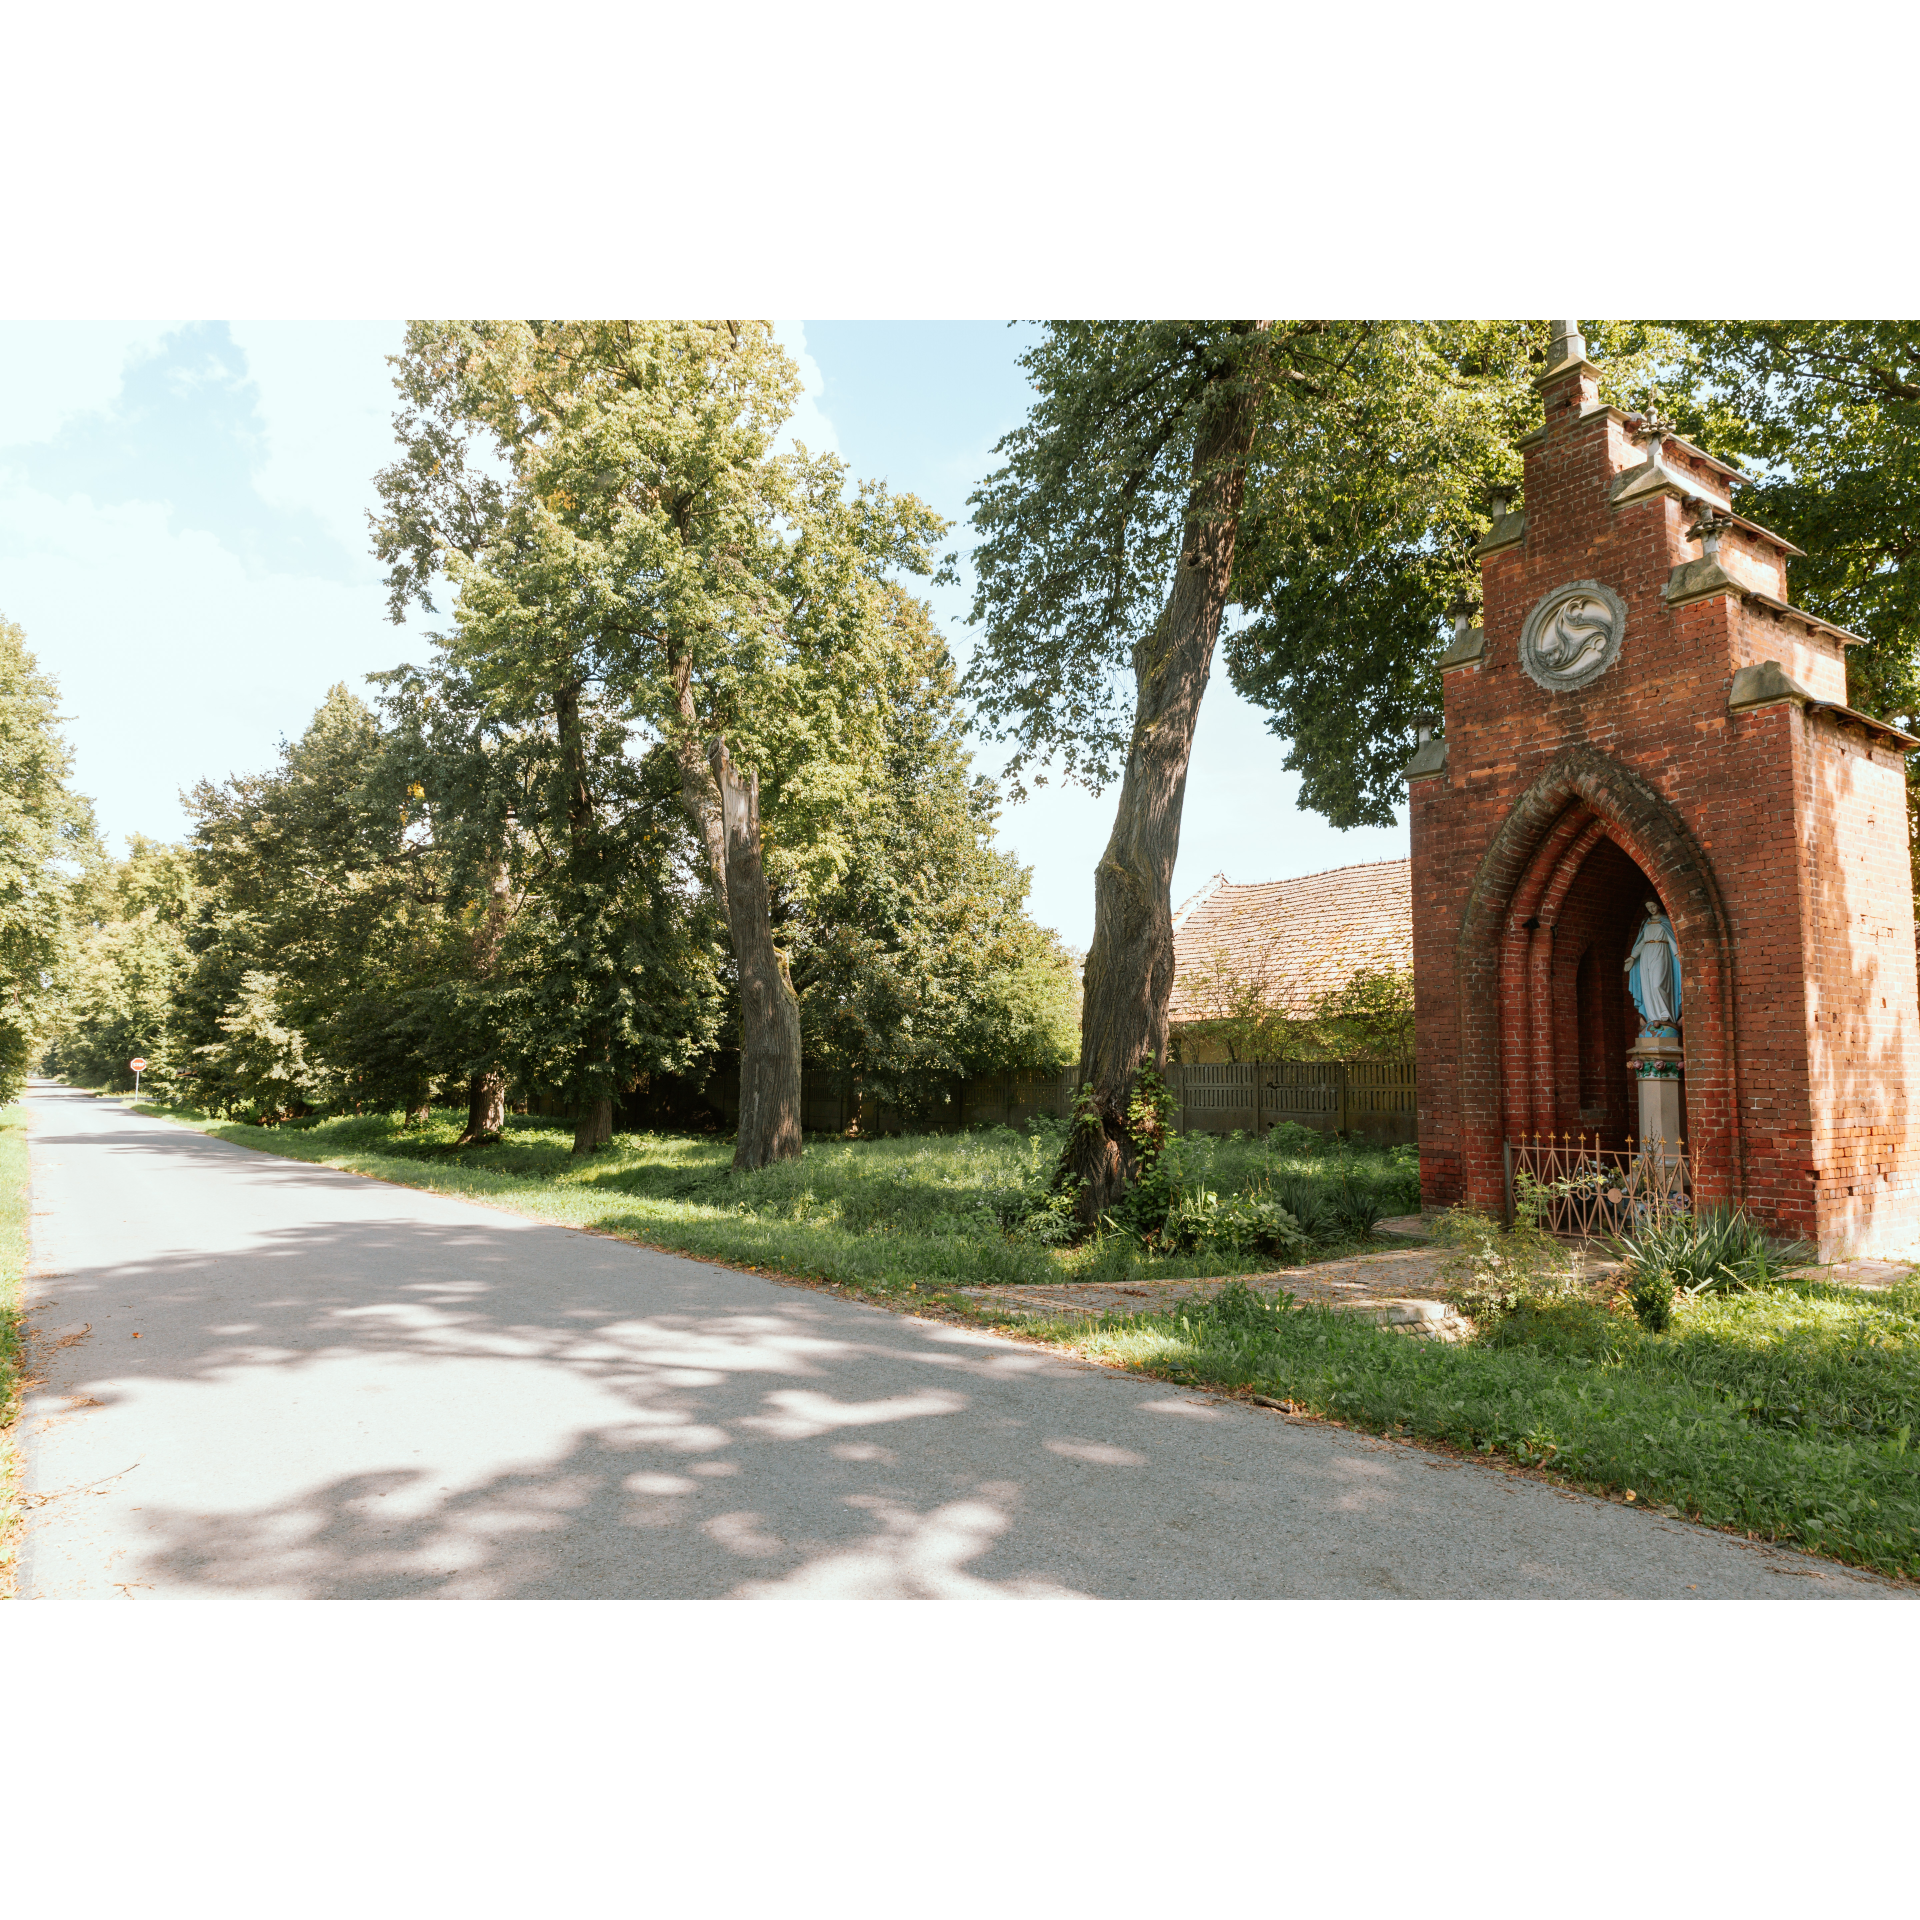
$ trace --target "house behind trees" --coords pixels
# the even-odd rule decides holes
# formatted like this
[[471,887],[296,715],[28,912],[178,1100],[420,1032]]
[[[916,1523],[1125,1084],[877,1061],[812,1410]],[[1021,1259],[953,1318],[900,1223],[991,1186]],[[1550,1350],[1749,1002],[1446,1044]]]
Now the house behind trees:
[[1235,885],[1220,873],[1182,905],[1175,917],[1176,976],[1170,1010],[1172,1059],[1183,1064],[1297,1059],[1406,1059],[1412,1056],[1412,917],[1409,861],[1402,859],[1348,866],[1285,880]]

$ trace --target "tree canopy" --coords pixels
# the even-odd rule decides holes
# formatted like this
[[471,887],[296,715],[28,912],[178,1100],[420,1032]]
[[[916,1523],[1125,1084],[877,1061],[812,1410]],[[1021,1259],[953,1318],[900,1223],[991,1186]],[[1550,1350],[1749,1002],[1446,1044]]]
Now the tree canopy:
[[0,617],[0,1105],[16,1098],[47,1034],[68,960],[68,871],[96,853],[91,807],[67,786],[72,756],[59,728],[58,690],[28,649],[23,628]]
[[1712,450],[1744,463],[1756,484],[1740,493],[1740,511],[1785,535],[1806,551],[1789,569],[1793,600],[1820,616],[1868,637],[1870,644],[1849,654],[1850,697],[1862,709],[1907,726],[1920,718],[1920,321],[1801,322],[1690,322],[1680,329],[1689,347],[1689,398]]
[[619,1074],[613,980],[595,915],[607,892],[588,737],[625,727],[636,751],[661,750],[677,773],[682,803],[707,852],[707,876],[729,930],[742,1018],[742,1166],[799,1151],[800,1027],[787,956],[774,942],[769,887],[802,894],[837,881],[852,858],[882,744],[881,703],[895,573],[928,574],[942,523],[918,502],[869,483],[849,495],[839,460],[774,449],[798,387],[797,372],[763,322],[415,323],[400,363],[402,458],[379,477],[385,508],[375,527],[396,613],[444,568],[459,595],[447,652],[503,721],[552,723],[569,811],[572,954],[600,953],[597,988],[578,976],[586,1010],[576,1073],[594,1084],[602,1115]]

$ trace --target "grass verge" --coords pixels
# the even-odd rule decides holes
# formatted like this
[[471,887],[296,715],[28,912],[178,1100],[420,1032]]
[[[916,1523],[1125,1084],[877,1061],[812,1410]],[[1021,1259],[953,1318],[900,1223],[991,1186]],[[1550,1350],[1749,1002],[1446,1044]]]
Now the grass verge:
[[1597,1300],[1562,1299],[1502,1315],[1470,1343],[1420,1341],[1335,1311],[1291,1307],[1233,1287],[1197,1310],[1028,1327],[1049,1342],[1177,1383],[1248,1393],[1357,1428],[1509,1458],[1553,1477],[1755,1538],[1782,1542],[1887,1575],[1920,1577],[1920,1458],[1912,1444],[1920,1419],[1920,1283],[1869,1295],[1815,1281],[1787,1281],[1684,1305],[1666,1332],[1654,1334]]
[[[454,1150],[465,1111],[438,1110],[422,1125],[407,1129],[396,1116],[341,1117],[266,1130],[177,1109],[153,1110],[219,1138],[275,1154],[505,1207],[534,1218],[606,1232],[660,1248],[891,1297],[980,1286],[1123,1278],[1128,1271],[1175,1277],[1274,1271],[1272,1257],[1210,1250],[1143,1260],[1134,1243],[1112,1239],[1080,1248],[1053,1247],[1008,1226],[1023,1217],[1059,1149],[1056,1137],[1004,1129],[868,1140],[812,1138],[802,1158],[753,1173],[733,1173],[730,1140],[685,1135],[623,1134],[597,1155],[574,1156],[567,1123],[516,1117],[495,1144]],[[1224,1191],[1275,1178],[1378,1186],[1388,1211],[1405,1211],[1410,1171],[1404,1162],[1379,1153],[1290,1161],[1252,1140],[1206,1143],[1207,1175]],[[1315,1246],[1321,1257],[1365,1243],[1335,1228]]]
[[23,1331],[24,1275],[28,1254],[28,1182],[27,1115],[23,1105],[0,1108],[0,1599],[14,1596],[17,1544],[21,1518],[20,1489],[21,1463],[16,1442],[15,1425],[20,1407],[24,1361]]

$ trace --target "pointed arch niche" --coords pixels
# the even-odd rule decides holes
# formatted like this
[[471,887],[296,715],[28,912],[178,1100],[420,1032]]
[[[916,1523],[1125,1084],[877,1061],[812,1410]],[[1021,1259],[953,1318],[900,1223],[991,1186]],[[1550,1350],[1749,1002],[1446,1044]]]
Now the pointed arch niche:
[[1516,803],[1480,863],[1456,944],[1462,1059],[1490,1062],[1494,1069],[1462,1081],[1464,1181],[1475,1205],[1497,1207],[1503,1190],[1502,1144],[1536,1133],[1598,1133],[1605,1145],[1621,1146],[1638,1127],[1626,1056],[1638,1026],[1625,986],[1624,960],[1649,898],[1658,900],[1672,919],[1682,957],[1685,1129],[1702,1204],[1737,1203],[1741,1190],[1728,921],[1706,856],[1671,806],[1645,780],[1595,750],[1579,746],[1559,756]]

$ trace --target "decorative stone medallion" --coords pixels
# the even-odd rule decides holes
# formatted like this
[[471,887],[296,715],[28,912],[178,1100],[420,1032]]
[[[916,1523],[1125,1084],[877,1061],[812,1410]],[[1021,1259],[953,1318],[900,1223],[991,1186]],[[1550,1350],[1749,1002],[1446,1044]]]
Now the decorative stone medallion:
[[1625,631],[1627,610],[1623,599],[1609,587],[1591,580],[1575,582],[1555,589],[1536,604],[1524,623],[1520,643],[1520,660],[1525,671],[1535,683],[1550,691],[1569,691],[1588,685],[1604,673],[1617,657]]

